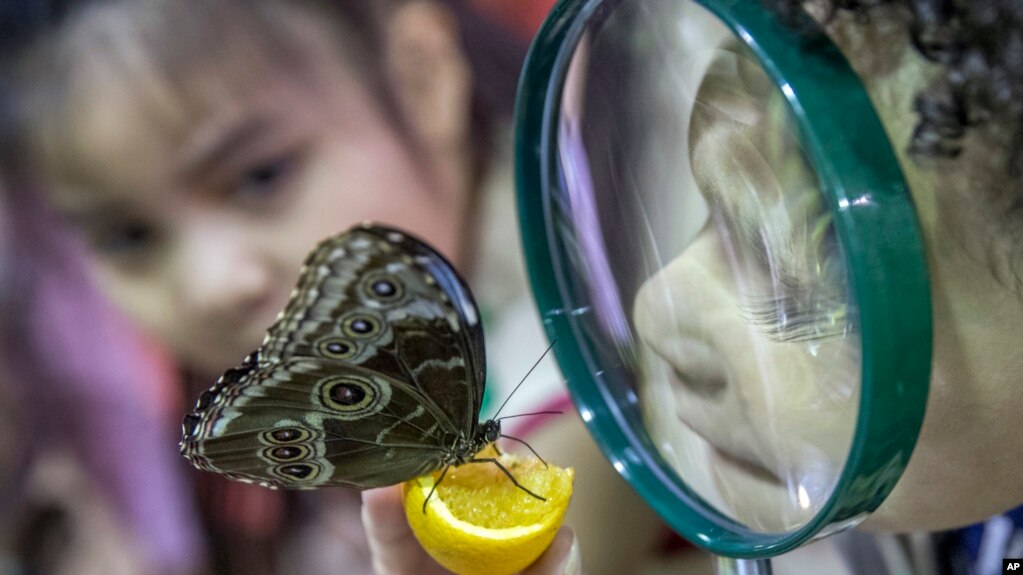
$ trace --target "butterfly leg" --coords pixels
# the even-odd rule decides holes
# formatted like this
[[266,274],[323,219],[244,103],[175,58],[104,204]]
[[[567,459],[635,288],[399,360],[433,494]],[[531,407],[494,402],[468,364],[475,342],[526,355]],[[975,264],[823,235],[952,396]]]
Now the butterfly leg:
[[468,461],[467,463],[493,463],[509,478],[516,487],[524,491],[531,496],[542,501],[546,501],[546,498],[535,493],[519,483],[507,468],[505,468],[496,458],[481,458],[479,459],[473,459]]
[[423,506],[423,512],[425,515],[426,511],[427,504],[430,499],[450,468],[450,464],[449,466],[445,466],[441,474],[441,475],[432,487],[427,497],[424,501]]
[[[524,445],[544,464],[545,468],[549,468],[549,467],[545,460],[525,441],[519,438],[502,434],[500,437],[512,440]],[[496,450],[496,443],[495,448]]]

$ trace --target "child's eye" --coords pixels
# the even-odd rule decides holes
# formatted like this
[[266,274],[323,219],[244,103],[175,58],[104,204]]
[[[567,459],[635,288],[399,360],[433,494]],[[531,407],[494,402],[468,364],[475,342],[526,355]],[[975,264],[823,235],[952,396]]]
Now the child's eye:
[[99,232],[93,234],[92,241],[95,250],[104,257],[120,259],[137,258],[153,249],[157,240],[157,233],[150,225],[140,222],[126,222],[108,227]]
[[242,172],[241,176],[232,191],[233,198],[243,203],[254,202],[259,202],[273,198],[281,192],[294,171],[295,160],[290,156],[281,156],[262,162],[256,163],[250,168]]
[[764,269],[770,276],[769,287],[759,295],[744,294],[742,308],[747,320],[758,327],[773,340],[785,342],[816,341],[835,336],[845,336],[853,330],[858,319],[854,302],[849,299],[845,269],[829,213],[816,216],[807,223],[804,245],[794,242],[787,245],[801,249],[799,257],[784,254],[763,252],[763,261],[776,262]]

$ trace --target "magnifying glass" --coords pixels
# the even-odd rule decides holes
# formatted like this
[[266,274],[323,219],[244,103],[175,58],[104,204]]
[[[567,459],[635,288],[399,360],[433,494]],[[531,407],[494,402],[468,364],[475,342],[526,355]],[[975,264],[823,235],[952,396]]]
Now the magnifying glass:
[[931,348],[930,296],[922,242],[913,206],[892,147],[857,75],[809,15],[787,23],[754,0],[565,0],[557,4],[533,43],[519,91],[516,164],[522,234],[536,300],[579,411],[614,466],[678,534],[722,557],[721,572],[769,573],[769,558],[855,525],[882,503],[903,472],[919,432],[927,397]]

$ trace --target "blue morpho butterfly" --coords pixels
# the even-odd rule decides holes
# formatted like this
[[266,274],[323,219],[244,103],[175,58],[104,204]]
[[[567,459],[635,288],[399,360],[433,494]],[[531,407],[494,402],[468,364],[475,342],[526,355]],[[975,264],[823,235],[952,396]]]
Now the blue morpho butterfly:
[[[259,348],[200,395],[195,410],[184,417],[181,453],[198,468],[271,488],[308,489],[324,486],[342,486],[363,489],[396,484],[423,474],[469,462],[499,462],[495,459],[474,459],[480,449],[502,437],[499,419],[478,422],[485,382],[485,350],[478,308],[465,282],[439,253],[418,239],[397,230],[365,224],[323,241],[306,259],[296,289]],[[502,466],[508,477],[531,496],[544,499],[524,487]]]

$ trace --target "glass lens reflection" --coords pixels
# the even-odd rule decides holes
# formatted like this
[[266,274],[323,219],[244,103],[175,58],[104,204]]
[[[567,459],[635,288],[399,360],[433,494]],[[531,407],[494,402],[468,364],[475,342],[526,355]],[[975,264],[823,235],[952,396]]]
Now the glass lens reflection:
[[605,20],[594,22],[574,51],[562,94],[557,147],[562,180],[560,232],[570,247],[565,273],[581,279],[583,286],[570,296],[588,313],[587,337],[614,352],[602,355],[594,370],[624,370],[627,376],[603,380],[635,392],[648,438],[687,486],[723,514],[761,532],[789,531],[805,525],[821,508],[833,490],[852,442],[859,399],[860,351],[855,304],[846,281],[845,263],[817,178],[804,153],[785,98],[749,51],[713,16],[694,3],[660,0],[620,4]]

